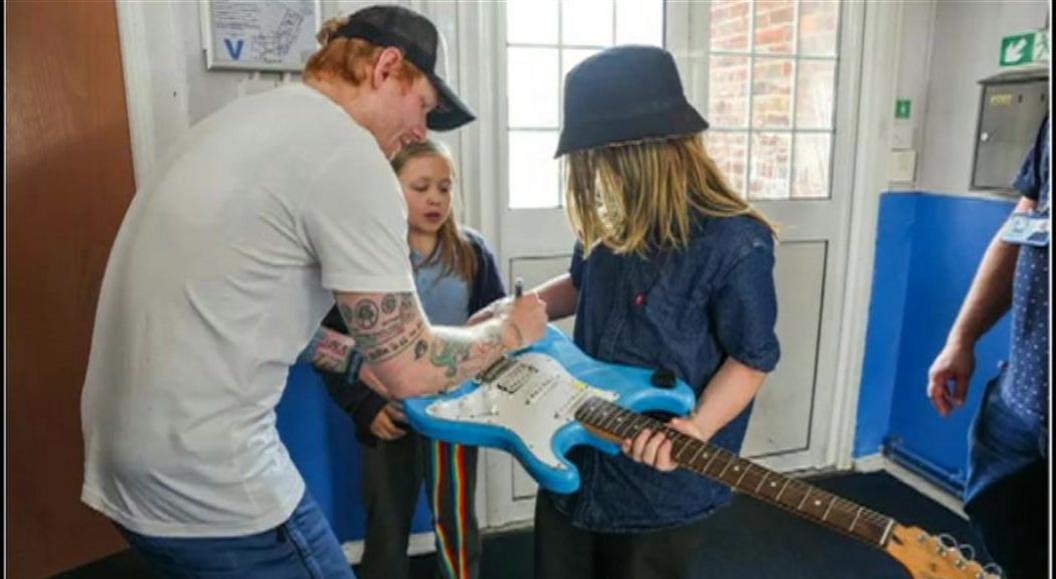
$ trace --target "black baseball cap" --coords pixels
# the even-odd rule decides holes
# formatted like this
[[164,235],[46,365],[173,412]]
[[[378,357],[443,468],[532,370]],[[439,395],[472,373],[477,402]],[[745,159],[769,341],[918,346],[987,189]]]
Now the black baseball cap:
[[433,23],[417,12],[396,5],[378,5],[364,8],[351,14],[346,23],[336,31],[335,36],[364,39],[376,45],[399,48],[405,57],[426,75],[437,92],[439,99],[438,105],[427,117],[428,129],[439,131],[452,130],[473,121],[476,117],[447,84],[441,75],[446,74],[446,59],[445,42]]

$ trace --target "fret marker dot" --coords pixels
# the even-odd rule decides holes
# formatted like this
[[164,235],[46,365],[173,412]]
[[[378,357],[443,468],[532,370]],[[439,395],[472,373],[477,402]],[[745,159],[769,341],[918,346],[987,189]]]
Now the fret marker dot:
[[740,471],[739,470],[739,467],[736,466],[732,469],[736,472]]
[[776,482],[771,482],[770,485],[772,487],[776,487]]
[[815,506],[819,506],[821,505],[821,501],[817,500],[814,501]]

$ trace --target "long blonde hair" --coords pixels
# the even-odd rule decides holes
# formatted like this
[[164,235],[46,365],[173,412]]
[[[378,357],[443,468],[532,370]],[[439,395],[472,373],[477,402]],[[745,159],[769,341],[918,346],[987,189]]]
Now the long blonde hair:
[[777,230],[775,225],[734,191],[705,149],[701,134],[658,141],[644,141],[574,152],[567,157],[567,212],[586,255],[600,242],[618,254],[647,255],[655,250],[684,249],[690,243],[695,213],[716,217],[750,216],[765,224],[776,237]]
[[[337,31],[346,24],[350,16],[346,15],[332,18],[326,21],[316,35],[317,40],[321,46],[309,59],[305,66],[304,77],[321,80],[333,77],[340,78],[354,86],[358,86],[365,81],[385,47],[377,45],[360,38],[348,38],[336,35]],[[423,74],[415,65],[405,58],[395,75],[408,87]]]
[[[450,213],[437,232],[438,241],[434,250],[423,262],[423,266],[439,262],[443,264],[443,275],[454,273],[469,283],[475,278],[477,271],[477,261],[476,254],[467,236],[460,227],[455,216],[456,212],[456,197],[452,192],[452,205]],[[434,156],[442,158],[447,164],[454,179],[456,173],[453,158],[445,146],[440,142],[427,139],[404,147],[391,159],[391,166],[398,175],[403,167],[411,160],[419,157]]]

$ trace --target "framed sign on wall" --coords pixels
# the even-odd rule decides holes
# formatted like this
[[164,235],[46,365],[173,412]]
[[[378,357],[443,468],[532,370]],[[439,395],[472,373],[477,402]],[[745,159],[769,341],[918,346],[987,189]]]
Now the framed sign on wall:
[[315,36],[321,25],[320,0],[270,0],[264,1],[200,0],[204,46],[207,70],[228,69],[262,71],[284,71],[299,72],[317,48]]

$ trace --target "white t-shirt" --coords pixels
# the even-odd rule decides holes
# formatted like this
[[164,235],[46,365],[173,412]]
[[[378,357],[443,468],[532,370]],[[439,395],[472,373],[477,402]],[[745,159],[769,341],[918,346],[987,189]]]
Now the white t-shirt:
[[139,534],[167,537],[215,537],[247,535],[273,528],[287,519],[303,495],[304,484],[277,433],[275,409],[285,386],[288,371],[334,301],[332,291],[414,292],[407,240],[407,208],[396,177],[372,136],[326,96],[299,83],[238,100],[197,125],[135,196],[113,246],[102,285],[81,407],[86,456],[82,501]]

